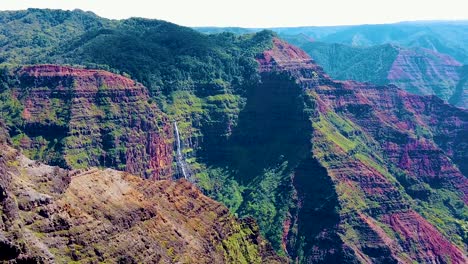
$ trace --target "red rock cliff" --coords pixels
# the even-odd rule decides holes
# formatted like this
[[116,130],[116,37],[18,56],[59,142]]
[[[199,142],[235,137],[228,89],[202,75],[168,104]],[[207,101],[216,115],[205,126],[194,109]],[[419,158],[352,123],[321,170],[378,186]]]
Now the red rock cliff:
[[[114,168],[156,179],[163,179],[171,177],[173,135],[171,126],[166,117],[151,100],[144,86],[128,78],[101,70],[92,70],[53,65],[37,65],[22,68],[17,73],[19,80],[17,87],[13,87],[13,93],[24,106],[23,114],[24,124],[23,131],[17,137],[21,143],[21,147],[29,150],[33,157],[54,164],[76,168],[86,168],[90,166],[102,166]],[[39,150],[45,146],[49,147],[45,153]]]
[[250,220],[240,220],[233,216],[226,207],[205,196],[192,184],[185,180],[175,181],[164,180],[158,181],[148,181],[124,172],[108,169],[104,170],[94,169],[71,171],[50,166],[28,159],[9,146],[0,142],[0,209],[2,213],[0,220],[0,260],[5,261],[23,263],[67,263],[72,262],[89,263],[100,262],[123,263],[237,263],[241,261],[245,263],[286,263],[285,259],[278,256],[260,235],[257,226]]
[[[379,86],[348,81],[342,82],[331,80],[313,60],[299,49],[275,38],[273,48],[263,53],[258,59],[264,78],[273,73],[281,73],[289,75],[312,101],[315,111],[310,115],[312,131],[312,155],[326,171],[326,175],[331,179],[334,191],[330,191],[328,198],[337,195],[339,212],[338,230],[314,218],[318,215],[309,208],[320,211],[320,206],[312,204],[308,198],[315,187],[312,183],[308,189],[306,181],[318,183],[319,166],[303,164],[295,174],[299,200],[299,213],[287,222],[297,223],[295,227],[284,229],[291,234],[285,236],[294,239],[301,236],[292,234],[290,230],[304,230],[302,234],[305,238],[305,252],[307,261],[339,260],[345,261],[346,252],[351,252],[355,259],[362,262],[376,262],[387,261],[433,263],[446,262],[467,263],[466,250],[461,242],[463,230],[455,222],[461,220],[447,203],[456,203],[465,208],[468,201],[468,181],[466,177],[466,165],[468,146],[466,142],[466,131],[468,123],[468,112],[451,106],[434,97],[410,95],[394,86]],[[327,226],[321,230],[310,231],[305,227],[315,220],[317,228]],[[451,198],[442,203],[442,197],[449,193]],[[442,211],[447,213],[448,217],[436,216]],[[333,239],[333,231],[340,237]],[[457,238],[445,234],[457,234]]]

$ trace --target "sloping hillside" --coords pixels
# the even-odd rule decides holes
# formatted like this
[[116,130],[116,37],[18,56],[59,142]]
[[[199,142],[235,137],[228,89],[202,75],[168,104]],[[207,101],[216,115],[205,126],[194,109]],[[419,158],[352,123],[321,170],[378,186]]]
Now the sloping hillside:
[[457,106],[467,107],[463,102],[463,97],[459,93],[460,87],[458,85],[462,78],[462,64],[457,61],[450,56],[426,49],[418,48],[404,48],[389,44],[367,47],[354,47],[342,44],[330,44],[322,42],[306,41],[303,37],[292,37],[286,38],[292,43],[297,45],[303,49],[322,66],[334,78],[340,80],[353,80],[378,84],[393,84],[411,93],[422,95],[435,95]]
[[11,261],[19,263],[68,263],[72,262],[89,263],[93,262],[134,263],[177,263],[285,263],[286,260],[277,256],[267,242],[261,238],[258,228],[251,219],[238,220],[222,205],[205,196],[192,184],[184,180],[178,181],[148,181],[126,173],[108,169],[104,170],[92,169],[69,171],[30,160],[6,144],[6,136],[2,129],[0,148],[0,207],[2,214],[0,221],[0,261]]
[[[35,59],[41,62],[83,64],[89,67],[106,68],[121,75],[99,70],[53,64],[11,67],[2,73],[2,99],[0,108],[15,147],[24,149],[26,154],[52,163],[51,153],[62,159],[78,154],[81,162],[62,165],[88,167],[93,165],[123,169],[156,178],[184,178],[175,168],[181,158],[191,173],[187,178],[209,196],[222,203],[240,217],[253,217],[258,223],[260,233],[270,241],[275,251],[300,263],[328,263],[466,262],[467,180],[467,111],[445,103],[436,97],[413,95],[395,87],[350,81],[335,81],[302,50],[279,39],[270,31],[240,36],[232,34],[206,35],[167,22],[142,19],[116,20],[112,26],[89,30]],[[177,195],[187,189],[188,195],[204,197],[185,181],[151,183],[113,171],[100,171],[76,172],[83,177],[71,178],[64,200],[100,221],[115,223],[115,228],[131,237],[135,235],[131,219],[145,219],[157,200],[168,205],[161,210],[173,217],[169,223],[182,228],[198,215],[205,220],[203,212],[196,209],[206,198],[187,201]],[[247,256],[266,256],[261,248],[237,242],[219,248],[203,239],[195,245],[205,249],[201,261],[213,251],[213,258],[242,259],[249,263]],[[213,231],[208,237],[224,236],[217,225],[208,221],[192,225],[176,236]],[[132,190],[128,200],[118,196],[94,196],[94,191],[115,190],[113,183]],[[83,199],[90,199],[103,209],[91,210],[88,204],[78,203],[79,188],[92,188],[93,193],[84,193]],[[377,60],[389,55],[398,57],[393,45],[386,45],[390,52],[377,53]],[[138,252],[154,252],[135,243],[137,251],[128,251],[132,256]],[[19,176],[25,183],[42,188],[36,181]],[[244,228],[231,227],[244,241]],[[172,252],[158,253],[164,261],[176,251],[175,247]],[[14,154],[11,165],[25,165]],[[31,123],[46,130],[26,129]],[[81,224],[81,218],[70,218],[71,223]],[[73,139],[63,141],[55,132]],[[96,189],[89,187],[89,181],[96,182]],[[187,256],[183,250],[172,256]],[[100,257],[95,253],[82,259]],[[256,234],[248,241],[258,241]],[[162,238],[149,236],[153,242]],[[144,206],[143,212],[132,210]],[[31,131],[45,132],[36,136]],[[373,68],[364,63],[362,69]]]
[[[302,162],[294,169],[293,180],[299,205],[285,222],[287,234],[291,247],[296,247],[297,257],[307,262],[326,261],[348,261],[350,251],[359,262],[415,261],[424,263],[449,261],[457,263],[466,263],[466,238],[463,229],[467,211],[468,181],[466,177],[467,143],[467,130],[468,112],[445,104],[437,97],[422,97],[409,94],[392,86],[379,86],[348,81],[342,82],[332,80],[302,51],[279,40],[274,40],[274,49],[265,52],[259,59],[263,79],[283,73],[293,80],[304,93],[303,98],[311,108],[303,112],[309,113],[311,153],[304,156]],[[331,180],[321,179],[325,174]],[[312,227],[310,221],[316,221]],[[318,187],[322,192],[316,193]]]

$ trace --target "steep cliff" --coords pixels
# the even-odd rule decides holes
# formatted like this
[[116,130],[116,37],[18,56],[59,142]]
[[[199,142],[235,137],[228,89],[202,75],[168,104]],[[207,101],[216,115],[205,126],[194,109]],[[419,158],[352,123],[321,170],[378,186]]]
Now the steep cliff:
[[[332,81],[303,51],[276,39],[274,48],[265,52],[258,60],[263,77],[276,73],[288,74],[303,91],[304,97],[312,101],[310,111],[311,151],[296,169],[293,178],[298,199],[297,213],[286,224],[297,224],[285,229],[292,240],[288,251],[306,262],[327,261],[331,260],[369,262],[445,262],[466,263],[466,238],[462,223],[466,221],[468,184],[465,165],[467,158],[466,128],[468,115],[466,111],[448,105],[436,97],[422,97],[409,94],[393,86],[378,86],[348,81],[344,82]],[[315,219],[315,231],[306,219]],[[327,215],[319,214],[322,208],[327,208]],[[314,186],[313,182],[325,185],[321,187]],[[316,193],[318,187],[324,194]]]
[[258,228],[251,219],[239,220],[229,213],[227,208],[205,196],[193,185],[185,180],[177,181],[148,181],[132,175],[110,169],[103,170],[93,169],[70,171],[32,161],[4,143],[0,143],[0,207],[2,214],[0,221],[0,261],[11,261],[15,263],[68,263],[72,262],[89,263],[99,262],[126,263],[285,263],[286,259],[278,257],[269,244],[260,236]]
[[[305,52],[275,38],[272,47],[257,57],[260,75],[258,82],[252,82],[231,96],[219,95],[208,100],[196,92],[190,96],[179,91],[173,93],[176,103],[171,106],[172,111],[182,110],[185,115],[198,117],[186,124],[184,138],[186,145],[193,146],[191,164],[194,169],[194,180],[207,194],[224,203],[241,216],[252,216],[258,221],[261,231],[272,243],[275,249],[302,263],[314,262],[444,262],[447,258],[456,263],[464,263],[466,252],[466,237],[463,224],[466,219],[466,133],[467,112],[446,104],[436,97],[423,97],[407,93],[393,86],[377,86],[363,83],[333,81]],[[420,240],[416,233],[407,233],[419,229],[422,235]],[[219,108],[210,105],[206,102],[215,103]]]
[[468,65],[465,65],[459,69],[459,76],[460,76],[458,84],[457,84],[455,92],[449,100],[450,103],[459,106],[464,106],[468,105]]
[[301,37],[291,37],[287,38],[287,40],[303,49],[321,65],[332,78],[339,80],[352,80],[382,85],[393,84],[411,93],[422,95],[435,95],[454,105],[465,108],[468,106],[464,102],[463,87],[458,84],[463,77],[462,64],[450,56],[429,49],[419,48],[409,48],[388,44],[366,47],[352,46],[311,41],[306,41]]
[[[130,255],[122,262],[141,261],[193,261],[192,257],[199,256],[201,262],[239,260],[252,262],[262,256],[272,256],[258,237],[257,231],[266,237],[278,253],[301,263],[324,263],[466,262],[467,179],[467,112],[446,104],[434,96],[423,97],[409,94],[393,86],[381,86],[351,81],[334,81],[303,51],[276,38],[268,31],[242,36],[227,33],[209,36],[167,22],[135,18],[113,22],[114,26],[89,29],[80,36],[69,39],[53,50],[49,45],[41,57],[22,58],[27,62],[66,62],[126,72],[149,88],[148,93],[143,86],[128,78],[102,71],[50,65],[28,66],[12,72],[0,71],[0,113],[5,122],[14,145],[31,157],[45,161],[51,165],[86,169],[91,166],[116,168],[154,179],[165,179],[178,171],[170,169],[173,158],[173,128],[176,122],[180,133],[181,154],[192,173],[190,179],[205,194],[223,203],[236,215],[254,217],[260,228],[236,222],[226,231],[212,221],[225,220],[226,209],[206,198],[184,180],[177,183],[144,181],[121,172],[89,170],[69,172],[59,168],[44,179],[31,177],[37,167],[50,171],[50,167],[32,163],[11,151],[6,152],[2,175],[18,175],[19,181],[8,187],[18,204],[19,220],[26,222],[16,234],[24,234],[28,240],[3,239],[14,258],[28,257],[29,252],[49,252],[65,261],[110,259],[117,262],[118,255]],[[414,71],[444,65],[421,62],[421,67],[414,66],[413,54],[404,54],[394,72]],[[377,59],[399,56],[395,45],[386,45],[385,52],[378,53]],[[385,76],[392,65],[388,64],[376,72]],[[166,223],[183,233],[162,230]],[[100,232],[102,240],[96,240],[93,231]],[[14,203],[7,203],[5,212],[14,207]],[[129,237],[132,245],[126,246],[124,237]],[[147,241],[158,245],[147,248]],[[63,243],[73,245],[68,251]],[[458,83],[464,87],[464,76]],[[454,72],[449,68],[442,75]],[[228,238],[213,241],[213,237]],[[180,193],[192,196],[193,201]],[[455,92],[463,94],[463,87]],[[49,10],[44,13],[59,14]],[[104,250],[110,244],[112,250]]]
[[[397,85],[398,87],[411,93],[423,95],[435,95],[447,101],[455,96],[456,87],[461,77],[460,72],[461,64],[450,56],[429,50],[421,49],[409,49],[399,48],[397,56],[393,62],[388,74],[387,79],[389,83]],[[466,107],[468,106],[461,104],[461,98],[458,98],[454,105]]]
[[[15,103],[15,109],[7,108],[5,114],[11,118],[10,133],[15,146],[23,149],[28,156],[55,165],[72,168],[87,168],[91,166],[102,166],[123,170],[149,178],[160,179],[171,177],[172,164],[173,138],[172,126],[167,118],[151,100],[145,87],[128,78],[100,70],[91,70],[53,65],[24,66],[12,73],[3,92],[4,99]],[[13,110],[22,112],[19,116],[13,116]]]

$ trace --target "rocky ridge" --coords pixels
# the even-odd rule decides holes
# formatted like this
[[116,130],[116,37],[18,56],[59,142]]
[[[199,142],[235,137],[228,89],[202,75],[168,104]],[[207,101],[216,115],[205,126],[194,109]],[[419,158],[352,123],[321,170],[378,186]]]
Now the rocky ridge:
[[192,184],[184,180],[176,181],[148,181],[121,171],[92,169],[70,171],[42,164],[24,157],[16,150],[6,145],[6,134],[1,134],[0,153],[0,207],[3,215],[0,221],[0,260],[15,263],[67,263],[75,261],[88,263],[105,261],[127,263],[286,263],[285,259],[278,257],[269,244],[261,237],[257,226],[251,219],[239,220],[232,216],[226,207],[205,196]]
[[[427,263],[450,261],[454,263],[466,263],[466,251],[461,223],[467,207],[467,189],[468,181],[465,176],[467,112],[446,104],[436,97],[423,97],[409,94],[393,86],[379,86],[348,81],[342,82],[332,80],[303,51],[275,38],[273,49],[266,51],[259,57],[260,71],[266,76],[276,72],[288,74],[303,90],[313,103],[315,110],[310,116],[312,150],[310,156],[318,162],[320,166],[303,165],[296,169],[296,187],[299,199],[299,213],[287,220],[298,225],[286,229],[288,238],[293,242],[299,234],[289,232],[309,223],[304,222],[308,209],[308,191],[303,183],[297,185],[298,181],[304,181],[304,176],[317,177],[319,171],[324,170],[333,183],[328,200],[335,195],[338,201],[336,205],[338,217],[335,230],[332,225],[317,232],[308,232],[302,228],[308,251],[304,260],[312,262],[334,258],[343,261],[351,256],[358,262],[402,262],[415,261]],[[331,248],[326,246],[327,237],[332,238],[335,231],[342,243]],[[288,250],[294,253],[294,242]],[[449,217],[444,218],[441,214],[448,213]],[[306,235],[316,234],[315,238]]]
[[91,166],[100,166],[114,168],[154,179],[165,179],[172,176],[173,131],[168,119],[151,100],[145,87],[128,78],[101,70],[92,70],[53,65],[37,65],[23,67],[14,74],[16,80],[9,84],[11,100],[19,101],[21,114],[15,122],[17,127],[11,130],[14,143],[32,158],[44,161],[50,164],[71,168],[87,168]]
[[[399,52],[392,64],[387,76],[387,80],[391,83],[396,85],[400,88],[414,94],[427,95],[434,94],[448,102],[455,94],[456,87],[461,77],[459,73],[462,64],[451,57],[447,55],[424,49],[408,49],[398,48]],[[467,106],[461,103],[461,97],[454,105],[466,107]]]
[[459,107],[466,107],[461,81],[463,77],[463,65],[451,56],[429,49],[418,47],[413,48],[398,46],[394,44],[386,44],[367,47],[355,46],[350,46],[343,44],[318,42],[312,41],[304,37],[288,37],[287,40],[303,49],[321,65],[332,78],[338,80],[352,80],[382,85],[393,84],[404,90],[414,94],[425,95],[435,95],[444,100]]

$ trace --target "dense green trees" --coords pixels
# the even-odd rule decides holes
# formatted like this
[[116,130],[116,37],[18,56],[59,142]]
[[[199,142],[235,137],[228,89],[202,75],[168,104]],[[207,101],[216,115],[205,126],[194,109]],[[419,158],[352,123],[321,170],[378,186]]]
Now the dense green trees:
[[[150,103],[157,102],[170,120],[176,120],[180,130],[186,156],[195,175],[193,179],[203,191],[224,204],[240,216],[254,216],[259,223],[262,232],[273,242],[276,249],[280,250],[282,223],[289,205],[287,199],[281,199],[280,195],[291,195],[287,192],[280,193],[279,184],[290,184],[289,171],[282,165],[276,169],[276,157],[271,157],[271,168],[266,169],[258,167],[259,174],[250,176],[252,181],[240,181],[237,165],[231,164],[226,167],[212,160],[215,155],[199,155],[204,151],[215,151],[217,144],[237,145],[233,142],[226,143],[231,132],[225,130],[229,126],[235,127],[240,113],[245,105],[247,93],[260,81],[255,55],[270,47],[274,33],[267,31],[241,36],[230,33],[204,35],[194,30],[163,21],[137,18],[118,21],[112,21],[100,18],[92,14],[79,11],[30,10],[14,13],[0,13],[0,20],[11,29],[1,32],[3,37],[11,40],[3,47],[2,62],[10,67],[10,74],[6,69],[2,79],[12,75],[13,65],[43,63],[78,65],[90,68],[99,68],[126,75],[142,83],[149,88],[152,98]],[[2,91],[1,111],[7,114],[10,130],[20,126],[22,106],[10,93],[6,83]],[[40,160],[43,154],[52,155],[53,149],[39,149],[30,153]],[[19,128],[14,134],[19,141],[21,134]],[[260,92],[257,100],[263,100]],[[244,150],[233,155],[242,155]]]

